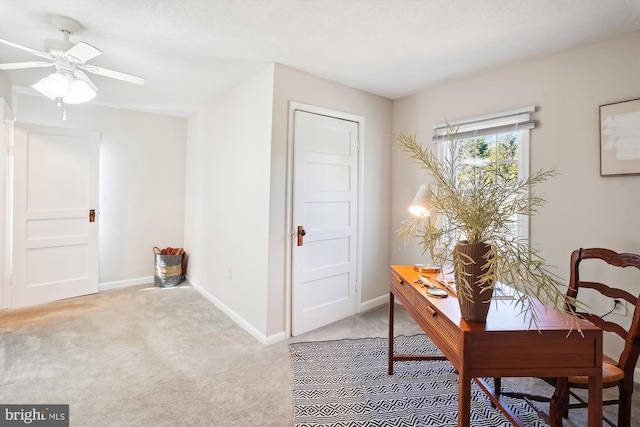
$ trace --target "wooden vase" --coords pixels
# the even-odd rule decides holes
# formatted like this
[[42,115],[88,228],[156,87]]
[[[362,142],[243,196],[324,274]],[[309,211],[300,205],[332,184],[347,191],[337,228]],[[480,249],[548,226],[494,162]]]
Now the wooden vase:
[[[480,276],[486,272],[485,265],[487,261],[486,256],[491,249],[490,245],[483,243],[469,244],[464,241],[460,241],[454,248],[453,254],[454,260],[454,275],[458,290],[457,295],[462,317],[466,321],[486,323],[488,313],[493,292],[493,286],[481,293],[482,289],[494,284],[492,281],[480,284]],[[469,298],[463,290],[464,277],[471,288],[471,298]]]

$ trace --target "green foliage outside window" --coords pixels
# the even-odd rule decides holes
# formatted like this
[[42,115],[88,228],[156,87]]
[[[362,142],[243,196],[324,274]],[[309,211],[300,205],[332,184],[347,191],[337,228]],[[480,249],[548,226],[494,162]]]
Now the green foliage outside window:
[[[518,178],[518,133],[497,134],[459,140],[455,142],[455,154],[457,165],[457,180],[462,185],[474,186],[481,180],[493,185],[508,186],[516,185]],[[517,215],[514,214],[507,227],[512,235],[517,236]]]
[[518,181],[518,133],[507,133],[460,140],[456,142],[458,169],[458,179],[462,183],[470,183],[477,179],[478,174],[487,173],[487,179],[493,184],[510,185]]

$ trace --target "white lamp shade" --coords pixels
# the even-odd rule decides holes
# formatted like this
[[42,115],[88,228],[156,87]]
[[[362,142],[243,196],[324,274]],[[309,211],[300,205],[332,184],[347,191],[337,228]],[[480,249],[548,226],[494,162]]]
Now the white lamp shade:
[[52,91],[48,89],[47,82],[48,77],[46,77],[41,79],[38,83],[37,83],[31,86],[45,96],[54,101],[56,97],[52,94]]
[[64,103],[69,104],[77,104],[87,102],[91,100],[96,96],[96,92],[90,88],[88,84],[84,81],[76,79],[72,81],[66,94],[63,98]]
[[67,78],[62,75],[57,73],[54,73],[42,79],[32,87],[44,95],[53,100],[57,98],[65,96],[69,87],[69,82]]
[[417,217],[425,217],[429,216],[431,208],[430,204],[430,200],[433,194],[430,188],[424,183],[418,190],[409,208],[411,214]]

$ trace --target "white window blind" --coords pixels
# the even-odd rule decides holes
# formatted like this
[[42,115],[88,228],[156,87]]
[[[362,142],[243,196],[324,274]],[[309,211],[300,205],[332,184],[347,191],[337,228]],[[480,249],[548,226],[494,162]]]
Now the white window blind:
[[436,124],[433,128],[433,141],[442,141],[447,139],[447,134],[450,128],[457,128],[457,139],[463,139],[495,134],[524,130],[529,130],[535,128],[535,121],[533,117],[536,107],[532,106],[515,110],[456,121],[454,122]]

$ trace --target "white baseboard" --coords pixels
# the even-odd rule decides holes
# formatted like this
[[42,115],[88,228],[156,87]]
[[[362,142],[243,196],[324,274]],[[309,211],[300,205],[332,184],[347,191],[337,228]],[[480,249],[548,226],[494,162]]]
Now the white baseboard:
[[282,331],[275,334],[265,337],[265,341],[260,341],[265,345],[270,345],[285,340],[287,337],[285,332],[283,331]]
[[360,303],[360,305],[358,309],[358,313],[361,313],[369,310],[389,302],[389,295],[387,292],[386,294],[376,298]]
[[283,340],[286,339],[286,335],[284,331],[275,334],[270,336],[266,336],[259,331],[234,311],[200,286],[192,281],[187,277],[188,282],[205,298],[212,303],[232,320],[258,341],[264,345],[270,345]]
[[[256,329],[233,310],[227,306],[211,294],[196,283],[187,278],[188,282],[203,296],[229,317],[243,329],[257,340],[264,345],[270,345],[287,339],[286,331],[282,331],[267,337]],[[363,312],[387,303],[390,300],[388,294],[366,301],[360,304],[358,312]]]
[[129,279],[120,281],[116,281],[101,283],[99,285],[99,292],[103,291],[131,286],[146,284],[152,284],[153,286],[154,280],[154,276],[147,276],[133,279]]

